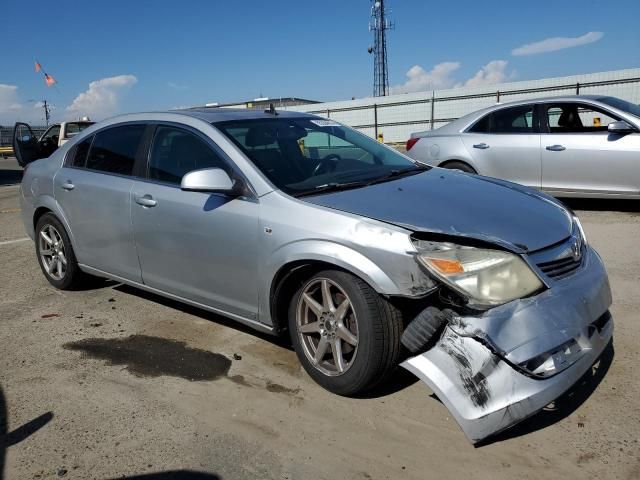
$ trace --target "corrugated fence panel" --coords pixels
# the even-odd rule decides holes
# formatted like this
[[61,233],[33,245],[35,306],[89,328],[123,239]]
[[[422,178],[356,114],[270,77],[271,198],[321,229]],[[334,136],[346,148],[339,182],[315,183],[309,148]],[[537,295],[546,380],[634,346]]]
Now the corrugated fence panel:
[[[306,112],[312,112],[358,128],[372,136],[382,132],[385,142],[403,142],[414,132],[438,127],[472,112],[494,105],[498,101],[502,103],[554,96],[582,94],[606,95],[618,97],[636,104],[640,103],[640,69],[623,70],[528,81],[512,82],[487,86],[469,87],[394,95],[289,107],[285,109]],[[431,102],[435,96],[433,110]]]

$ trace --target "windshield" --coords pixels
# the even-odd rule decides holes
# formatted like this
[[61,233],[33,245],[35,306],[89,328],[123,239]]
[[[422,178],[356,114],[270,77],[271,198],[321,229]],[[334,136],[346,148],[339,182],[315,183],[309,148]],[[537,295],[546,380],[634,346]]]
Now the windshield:
[[612,97],[602,97],[597,99],[599,101],[610,106],[626,112],[636,117],[640,118],[640,106],[618,98]]
[[359,132],[330,120],[309,118],[273,118],[232,121],[216,123],[215,126],[236,144],[276,187],[292,195],[303,195],[330,189],[351,188],[407,174],[418,173],[424,169],[402,155]]

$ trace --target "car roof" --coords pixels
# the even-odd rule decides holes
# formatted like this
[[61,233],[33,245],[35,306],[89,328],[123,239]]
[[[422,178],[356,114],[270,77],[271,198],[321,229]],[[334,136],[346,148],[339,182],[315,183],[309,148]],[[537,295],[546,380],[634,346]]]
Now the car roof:
[[203,120],[209,123],[216,123],[225,121],[259,119],[271,119],[280,117],[285,118],[299,118],[303,117],[312,118],[319,118],[315,115],[292,111],[276,110],[276,115],[262,109],[252,109],[224,108],[217,107],[213,108],[193,108],[167,111],[161,113],[183,114]]

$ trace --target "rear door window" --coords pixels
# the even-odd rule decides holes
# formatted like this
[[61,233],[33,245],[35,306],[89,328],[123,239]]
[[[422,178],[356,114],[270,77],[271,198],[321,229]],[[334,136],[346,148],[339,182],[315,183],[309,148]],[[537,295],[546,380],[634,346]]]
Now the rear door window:
[[533,113],[534,109],[533,105],[528,105],[503,109],[491,114],[491,120],[490,133],[533,133]]
[[138,124],[133,125],[126,125],[105,129],[95,134],[95,138],[89,152],[85,168],[102,172],[123,175],[132,175],[136,156],[146,125]]
[[502,109],[491,113],[487,115],[474,124],[469,130],[469,132],[476,133],[511,134],[521,134],[534,133],[535,129],[534,124],[534,105],[520,106]]
[[159,126],[156,131],[150,157],[148,175],[149,179],[157,180],[165,183],[180,184],[183,176],[190,171],[209,168],[221,168],[229,173],[230,169],[228,165],[217,152],[212,149],[206,142],[194,134],[179,128],[164,126]]

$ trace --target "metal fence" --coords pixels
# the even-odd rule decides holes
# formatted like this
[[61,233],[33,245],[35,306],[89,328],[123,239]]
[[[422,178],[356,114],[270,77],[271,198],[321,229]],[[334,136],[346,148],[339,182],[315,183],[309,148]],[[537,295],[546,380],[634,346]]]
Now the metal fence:
[[599,74],[590,74],[560,79],[548,79],[497,85],[494,90],[490,87],[478,88],[465,88],[363,99],[351,101],[290,107],[286,110],[294,110],[317,114],[337,120],[376,138],[382,135],[385,142],[392,143],[406,141],[412,132],[437,128],[467,114],[496,103],[530,99],[538,97],[570,95],[607,95],[616,96],[635,103],[640,103],[640,69],[606,72]]
[[[0,147],[8,147],[12,146],[13,138],[13,126],[10,127],[6,126],[0,126]],[[40,137],[45,131],[47,127],[43,126],[30,126],[33,132],[36,137]]]

